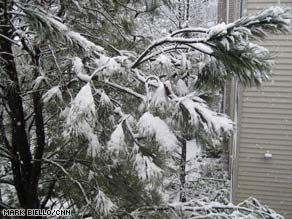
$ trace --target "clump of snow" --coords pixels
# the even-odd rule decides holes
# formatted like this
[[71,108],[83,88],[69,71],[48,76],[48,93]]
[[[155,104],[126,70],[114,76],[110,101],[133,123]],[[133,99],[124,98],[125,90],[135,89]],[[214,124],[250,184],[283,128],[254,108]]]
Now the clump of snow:
[[106,76],[110,76],[115,73],[120,71],[119,70],[121,69],[121,65],[117,62],[115,58],[108,57],[101,54],[99,60],[96,60],[96,62],[97,66],[101,67],[104,66],[104,69],[102,70],[102,74]]
[[110,99],[107,94],[103,91],[101,93],[100,102],[100,106],[105,107],[111,107],[112,105],[112,103]]
[[79,46],[83,48],[84,50],[89,52],[92,51],[102,52],[103,50],[103,48],[95,44],[79,34],[79,33],[73,31],[69,31],[65,33],[67,37],[71,39],[75,42],[77,42]]
[[33,82],[33,88],[34,90],[38,89],[42,82],[44,82],[48,83],[48,81],[46,80],[48,80],[46,76],[42,75],[38,76]]
[[71,30],[64,24],[59,21],[55,18],[48,14],[39,11],[38,14],[37,12],[34,12],[35,15],[37,13],[40,19],[42,20],[49,25],[54,27],[55,29],[59,31],[59,33],[63,34],[66,39],[72,41],[70,42],[76,43],[86,51],[89,52],[95,51],[98,52],[103,52],[104,49],[101,47],[95,44],[84,37],[80,34]]
[[68,138],[70,135],[77,136],[83,136],[87,138],[89,142],[89,146],[87,152],[93,156],[95,156],[99,150],[100,144],[97,137],[94,133],[94,129],[96,120],[96,108],[94,102],[94,100],[89,82],[84,86],[83,86],[75,98],[71,103],[71,107],[64,112],[66,117],[64,128],[65,127],[64,135]]
[[104,215],[109,215],[116,207],[116,205],[105,195],[103,191],[99,190],[99,191],[95,199],[95,203],[96,209]]
[[61,101],[63,101],[62,94],[62,93],[59,86],[55,86],[50,89],[42,96],[43,100],[44,103],[48,103],[52,98],[56,97]]
[[208,54],[212,54],[214,52],[212,48],[209,46],[205,44],[201,43],[196,43],[192,44],[193,47],[198,50],[204,53]]
[[138,124],[138,128],[139,132],[142,136],[150,138],[155,137],[156,141],[167,151],[171,151],[175,150],[178,146],[178,141],[173,132],[171,131],[166,123],[158,117],[153,116],[151,113],[147,112],[143,114],[139,120]]
[[151,99],[150,104],[149,106],[152,107],[162,110],[163,110],[167,107],[168,103],[168,98],[165,91],[164,84],[161,82],[159,82],[159,86],[158,87],[154,93]]
[[221,36],[227,33],[227,25],[223,22],[221,23],[216,25],[210,28],[209,27],[208,35],[209,39],[215,36],[217,36],[215,37]]
[[85,82],[89,82],[91,81],[91,77],[85,73],[84,65],[83,64],[82,60],[78,57],[74,57],[72,60],[73,67],[72,68],[73,70],[76,74],[79,79]]
[[177,81],[176,88],[176,89],[178,96],[183,96],[189,93],[189,89],[184,81],[185,80],[180,79]]
[[156,59],[153,64],[157,65],[161,65],[163,68],[164,69],[170,69],[170,68],[172,65],[171,59],[167,56],[163,54],[160,54]]
[[151,157],[145,156],[138,152],[135,157],[134,164],[134,166],[140,179],[143,181],[150,181],[157,178],[161,177],[162,172],[163,172],[161,168],[160,168],[153,162]]
[[223,135],[224,134],[230,134],[233,130],[234,125],[232,121],[224,115],[211,110],[204,102],[204,101],[197,97],[195,101],[188,98],[184,98],[180,103],[183,104],[189,113],[190,117],[190,118],[189,122],[193,125],[198,127],[199,123],[204,127],[205,131],[209,133],[218,137]]
[[122,125],[123,122],[121,122],[116,128],[112,134],[110,139],[107,145],[109,150],[110,151],[117,154],[126,150],[125,136],[124,133]]

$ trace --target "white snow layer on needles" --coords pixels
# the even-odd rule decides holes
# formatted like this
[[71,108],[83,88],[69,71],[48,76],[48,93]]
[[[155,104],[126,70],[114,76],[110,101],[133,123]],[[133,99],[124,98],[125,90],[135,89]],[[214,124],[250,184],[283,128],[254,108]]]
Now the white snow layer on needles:
[[61,33],[68,39],[76,43],[85,50],[89,52],[90,51],[102,52],[104,49],[101,47],[88,40],[84,37],[79,34],[79,33],[72,31],[64,24],[47,14],[45,14],[41,13],[40,16],[42,16],[44,20],[45,19],[50,22],[51,26],[52,25]]
[[177,93],[179,96],[183,96],[189,93],[189,89],[184,81],[185,80],[180,79],[177,81],[176,88]]
[[146,180],[152,181],[150,180],[156,179],[160,177],[162,173],[162,169],[153,163],[152,158],[150,157],[145,156],[140,153],[137,153],[135,157],[134,164],[134,166],[137,172],[139,178],[143,181],[148,181]]
[[185,107],[188,111],[190,115],[190,121],[192,125],[197,126],[198,126],[199,122],[202,124],[206,132],[211,132],[211,134],[216,134],[214,135],[220,136],[225,133],[229,134],[231,133],[233,129],[233,125],[234,125],[232,121],[224,115],[218,114],[219,113],[212,111],[201,99],[197,99],[200,100],[195,102],[193,100],[186,98],[181,101],[181,102]]
[[148,112],[145,112],[139,120],[138,125],[138,129],[140,134],[145,137],[155,137],[156,141],[165,149],[168,151],[173,151],[178,145],[178,141],[174,134],[171,131],[165,122],[158,117],[153,116],[153,115]]
[[103,55],[100,55],[100,58],[96,62],[97,66],[101,66],[100,67],[104,66],[104,69],[102,70],[102,74],[106,76],[110,76],[115,73],[120,71],[119,70],[121,69],[121,65],[117,62],[115,58],[108,57]]
[[47,84],[48,80],[47,82],[47,77],[43,75],[41,75],[37,77],[33,82],[33,89],[35,90],[39,88],[42,82],[46,82]]
[[43,102],[45,103],[49,102],[52,98],[56,97],[61,101],[63,101],[62,94],[60,89],[59,86],[55,86],[53,87],[46,92],[42,97],[43,98]]
[[122,125],[122,123],[120,123],[116,128],[112,134],[108,143],[108,149],[112,152],[117,154],[121,151],[124,151],[126,148],[125,137]]
[[73,67],[72,68],[73,70],[76,74],[79,79],[85,82],[89,82],[91,81],[91,77],[85,73],[84,68],[84,66],[81,59],[78,57],[74,57],[72,60]]
[[163,110],[166,106],[168,102],[167,97],[165,91],[164,84],[161,82],[159,82],[159,86],[158,87],[154,93],[152,97],[150,102],[150,106],[157,108],[161,110]]
[[96,209],[97,209],[104,215],[109,215],[111,211],[115,209],[116,207],[110,199],[100,190],[99,191],[95,199],[96,205]]
[[223,22],[214,26],[209,29],[208,34],[209,38],[211,38],[215,36],[219,36],[223,35],[227,33],[227,25]]
[[84,86],[83,86],[73,101],[72,101],[70,109],[66,110],[69,112],[64,112],[66,117],[65,124],[65,128],[64,135],[68,137],[71,135],[76,136],[83,136],[87,138],[89,142],[88,153],[92,155],[93,157],[96,156],[100,146],[97,136],[94,134],[94,130],[96,118],[96,110],[92,93],[91,88],[89,82]]

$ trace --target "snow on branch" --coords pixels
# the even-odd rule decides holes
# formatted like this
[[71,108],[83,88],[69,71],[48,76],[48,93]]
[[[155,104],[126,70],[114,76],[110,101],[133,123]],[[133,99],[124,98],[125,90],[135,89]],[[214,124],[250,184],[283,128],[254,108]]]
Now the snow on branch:
[[166,123],[158,117],[153,116],[153,115],[148,112],[147,112],[143,114],[139,120],[138,124],[138,128],[139,134],[143,137],[149,138],[150,139],[155,138],[155,139],[164,149],[168,151],[172,151],[176,149],[179,143],[173,132],[170,129]]
[[[261,47],[250,43],[248,38],[266,38],[269,34],[286,33],[290,31],[291,27],[291,17],[289,8],[277,7],[273,7],[264,10],[256,15],[240,19],[230,24],[226,24],[222,23],[208,29],[186,28],[177,31],[153,42],[132,64],[132,68],[136,68],[140,65],[148,60],[153,58],[161,53],[174,52],[180,49],[191,49],[213,57],[209,59],[209,63],[203,71],[203,75],[199,77],[198,85],[206,79],[211,82],[214,78],[219,82],[216,78],[223,76],[238,76],[241,82],[248,85],[259,84],[263,79],[267,79],[271,63],[271,58],[268,52],[262,53]],[[187,38],[183,37],[187,33],[193,34]],[[218,70],[223,73],[217,74]],[[260,54],[256,51],[261,51]],[[177,36],[182,35],[182,37]]]
[[111,135],[110,139],[107,145],[110,152],[114,153],[118,155],[121,152],[127,151],[126,150],[125,136],[124,131],[122,125],[124,121],[124,120],[119,124],[118,124],[116,128]]
[[198,97],[194,97],[193,99],[188,98],[184,98],[179,102],[177,106],[181,108],[183,108],[181,112],[183,113],[187,112],[186,118],[188,118],[187,123],[192,126],[197,128],[201,126],[202,126],[205,132],[210,134],[211,136],[215,138],[219,138],[223,136],[225,134],[229,135],[232,133],[234,124],[231,120],[224,115],[211,110],[202,99]]
[[67,108],[63,113],[66,119],[64,126],[65,129],[63,135],[68,138],[72,135],[73,136],[84,136],[89,142],[88,153],[94,157],[95,157],[100,148],[100,144],[94,130],[96,119],[96,109],[93,96],[92,94],[91,87],[89,83],[83,86],[75,98],[71,103],[70,109]]
[[116,205],[102,192],[104,191],[99,190],[97,195],[95,199],[95,201],[96,209],[104,215],[109,215],[112,211],[116,209]]
[[207,202],[204,200],[200,200],[198,199],[187,202],[179,202],[170,204],[165,206],[155,207],[142,207],[131,213],[134,218],[138,218],[142,216],[148,215],[148,216],[155,212],[166,212],[170,218],[179,213],[187,218],[198,219],[222,219],[220,218],[229,219],[284,219],[284,217],[273,210],[265,206],[261,205],[257,199],[253,198],[250,198],[237,205],[234,205],[230,203],[226,205],[218,202]]
[[48,13],[40,8],[35,8],[23,7],[22,5],[18,4],[16,5],[23,10],[29,17],[30,15],[30,19],[35,22],[35,27],[40,30],[44,31],[44,28],[47,28],[47,33],[49,33],[56,36],[61,36],[67,41],[72,44],[76,44],[87,52],[94,52],[101,53],[105,50],[102,47],[95,44],[84,37],[80,34],[74,31],[73,31],[56,17]]
[[62,93],[59,86],[55,86],[53,87],[46,92],[42,97],[44,103],[48,103],[49,101],[55,97],[57,97],[62,103],[63,101]]
[[[251,36],[255,36],[260,38],[264,38],[269,35],[267,34],[273,33],[271,34],[278,33],[286,33],[291,31],[291,9],[287,7],[275,6],[273,6],[260,12],[256,15],[240,19],[234,22],[234,27],[237,27],[242,26],[248,28],[251,32]],[[229,26],[232,27],[232,25]]]
[[[137,152],[134,158],[134,166],[138,175],[139,179],[143,181],[148,181],[150,182],[161,177],[163,170],[156,165],[153,161],[151,157],[145,156],[141,154],[143,153]],[[139,146],[134,146],[137,147]]]

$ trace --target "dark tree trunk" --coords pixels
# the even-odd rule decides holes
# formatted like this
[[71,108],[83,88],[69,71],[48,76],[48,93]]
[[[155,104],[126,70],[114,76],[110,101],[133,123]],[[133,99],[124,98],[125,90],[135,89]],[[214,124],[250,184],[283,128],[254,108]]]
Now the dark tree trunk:
[[[31,158],[30,147],[28,142],[27,135],[25,129],[25,123],[22,99],[20,95],[20,89],[17,72],[15,64],[14,59],[11,43],[9,40],[1,38],[0,42],[1,58],[3,69],[9,81],[6,84],[6,94],[8,106],[10,111],[11,127],[12,136],[11,137],[11,149],[12,157],[11,161],[13,173],[14,181],[16,189],[20,204],[22,207],[26,207],[27,201],[26,203],[27,192],[29,188],[29,184],[31,165]],[[10,8],[5,2],[0,4],[0,8],[4,10],[4,16],[2,17],[0,22],[2,26],[1,30],[1,34],[10,39],[13,30],[10,28],[9,17],[5,12]]]
[[[38,182],[40,177],[42,160],[45,144],[45,139],[44,122],[42,110],[43,110],[43,104],[41,98],[42,96],[39,91],[35,91],[34,93],[33,91],[33,105],[35,116],[35,122],[37,141],[37,146],[35,150],[34,159],[32,166],[29,192],[31,195],[29,198],[29,202],[31,206],[31,208],[40,208],[39,204],[38,195]],[[39,48],[35,48],[34,52],[32,54],[32,62],[35,67],[34,74],[34,78],[37,78],[39,76],[40,58],[40,52]]]
[[[38,183],[41,171],[41,161],[43,154],[45,143],[45,136],[42,109],[41,94],[38,92],[33,93],[33,105],[35,117],[35,123],[37,139],[37,143],[33,160],[30,148],[30,144],[26,132],[25,115],[21,93],[21,89],[20,85],[12,48],[12,39],[13,27],[10,22],[11,17],[6,12],[12,8],[12,3],[9,1],[0,1],[0,8],[4,15],[0,17],[0,32],[4,37],[0,37],[0,62],[4,71],[5,83],[4,82],[5,91],[11,124],[11,148],[9,148],[12,156],[11,161],[12,170],[14,182],[20,206],[25,209],[32,208],[39,208],[38,191]],[[32,61],[36,67],[34,76],[38,77],[39,54],[39,50],[37,50],[32,53],[34,59]]]
[[181,185],[180,198],[180,202],[186,202],[185,186],[186,180],[186,158],[187,152],[186,141],[183,137],[181,140],[180,138],[181,146],[181,151],[180,168],[180,181]]

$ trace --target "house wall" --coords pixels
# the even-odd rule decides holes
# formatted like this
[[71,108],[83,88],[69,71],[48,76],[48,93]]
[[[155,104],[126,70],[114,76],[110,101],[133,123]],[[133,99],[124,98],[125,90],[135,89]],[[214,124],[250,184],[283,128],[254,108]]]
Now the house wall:
[[[238,203],[251,196],[256,197],[262,203],[272,208],[283,215],[287,219],[292,219],[292,34],[273,37],[266,42],[260,44],[268,48],[275,57],[275,64],[273,68],[272,81],[263,83],[262,88],[250,88],[242,89],[239,96],[238,125],[238,132],[237,139],[234,143],[234,152],[235,161],[233,165],[233,202]],[[246,8],[248,14],[253,14],[262,9],[280,3],[292,7],[292,0],[246,0]],[[272,159],[265,159],[264,154],[269,150],[272,154]]]

